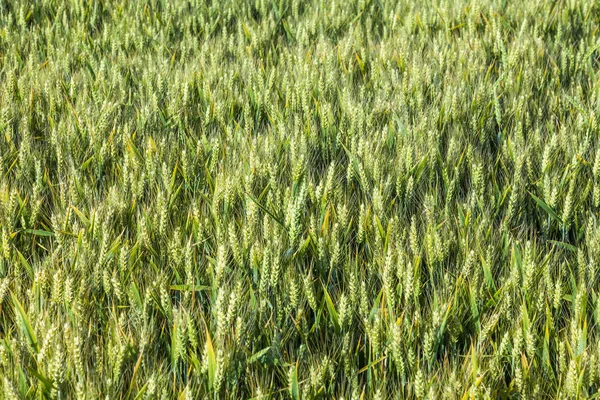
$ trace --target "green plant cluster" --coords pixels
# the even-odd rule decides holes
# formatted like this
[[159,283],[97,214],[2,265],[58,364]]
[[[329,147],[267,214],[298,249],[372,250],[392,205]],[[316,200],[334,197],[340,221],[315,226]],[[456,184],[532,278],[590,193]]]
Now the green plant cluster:
[[600,381],[600,2],[585,0],[398,0],[1,0],[0,17],[0,399],[387,399],[584,398],[598,396]]

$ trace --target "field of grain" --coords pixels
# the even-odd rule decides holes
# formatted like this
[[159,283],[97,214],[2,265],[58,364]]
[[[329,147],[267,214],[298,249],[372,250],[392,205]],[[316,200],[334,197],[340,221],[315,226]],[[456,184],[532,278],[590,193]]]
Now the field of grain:
[[600,387],[600,2],[585,0],[138,0],[1,0],[0,5],[0,399],[382,399],[595,398]]

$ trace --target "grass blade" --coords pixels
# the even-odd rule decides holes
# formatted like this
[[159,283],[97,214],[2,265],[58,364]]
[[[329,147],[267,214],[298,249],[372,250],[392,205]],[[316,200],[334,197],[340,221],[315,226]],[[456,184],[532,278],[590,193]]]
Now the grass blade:
[[21,320],[21,327],[31,347],[37,355],[39,351],[39,343],[32,326],[26,313],[21,304],[13,293],[11,292],[11,297],[16,310]]

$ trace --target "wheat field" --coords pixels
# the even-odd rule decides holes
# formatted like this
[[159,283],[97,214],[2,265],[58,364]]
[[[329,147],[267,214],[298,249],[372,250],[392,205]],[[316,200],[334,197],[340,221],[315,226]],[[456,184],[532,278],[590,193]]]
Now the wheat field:
[[600,2],[587,0],[306,0],[1,0],[0,17],[0,399],[571,399],[598,398],[600,383]]

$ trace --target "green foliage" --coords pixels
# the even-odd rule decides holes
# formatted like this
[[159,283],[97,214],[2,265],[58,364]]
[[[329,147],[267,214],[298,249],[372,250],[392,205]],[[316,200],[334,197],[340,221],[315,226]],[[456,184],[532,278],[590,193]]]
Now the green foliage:
[[600,250],[600,47],[600,3],[596,1],[414,0],[188,0],[160,1],[0,0],[0,399],[197,399],[578,398],[597,397],[600,387],[600,297],[598,293]]

